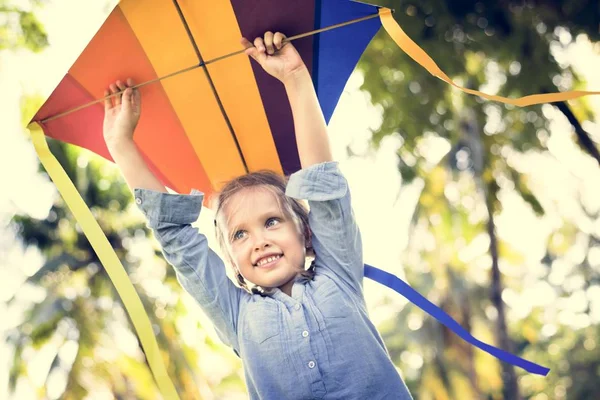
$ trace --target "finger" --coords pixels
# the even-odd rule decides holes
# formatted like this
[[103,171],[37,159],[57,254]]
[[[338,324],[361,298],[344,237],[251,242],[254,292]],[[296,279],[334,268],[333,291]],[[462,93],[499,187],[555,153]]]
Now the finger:
[[139,109],[140,107],[141,109],[141,94],[139,89],[133,89],[132,104],[132,106]]
[[285,41],[286,37],[283,33],[279,32],[276,32],[274,36],[273,41],[275,48],[278,50],[282,48],[284,44],[284,39]]
[[270,31],[266,31],[264,35],[264,42],[266,49],[267,53],[271,55],[274,54],[273,39],[274,34]]
[[112,95],[113,106],[117,106],[120,105],[121,102],[120,95],[114,95],[120,91],[115,83],[113,83],[109,85],[109,87]]
[[132,107],[132,105],[133,89],[129,88],[126,88],[122,96],[122,106],[124,110],[130,110]]
[[254,45],[258,50],[260,52],[264,52],[265,50],[264,42],[262,38],[261,37],[257,37],[254,41]]
[[111,109],[113,107],[112,100],[109,96],[110,96],[110,91],[107,89],[105,89],[104,92],[104,105],[105,111],[107,111]]
[[135,107],[139,106],[141,103],[141,97],[140,92],[138,88],[133,88],[135,85],[135,83],[132,78],[128,78],[127,82],[127,86],[131,88],[132,88],[131,105]]
[[264,44],[263,39],[259,37],[254,40],[255,51],[253,57],[259,64],[263,65],[267,58],[266,50]]
[[123,82],[121,80],[117,80],[116,83],[116,85],[121,93],[122,92],[127,88],[127,85]]
[[119,103],[123,103],[124,100],[122,98],[123,92],[127,87],[121,80],[117,80],[116,82],[116,86],[118,87],[120,94],[116,96],[116,100],[117,98]]

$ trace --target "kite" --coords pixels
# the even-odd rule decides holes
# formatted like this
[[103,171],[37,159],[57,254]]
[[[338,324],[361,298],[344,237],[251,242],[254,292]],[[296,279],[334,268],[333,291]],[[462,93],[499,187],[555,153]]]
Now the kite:
[[[75,187],[48,148],[46,137],[83,147],[113,162],[102,136],[103,92],[108,83],[131,76],[143,91],[144,109],[134,139],[151,170],[165,186],[178,193],[189,193],[193,188],[203,191],[207,198],[227,180],[251,171],[269,169],[287,175],[300,169],[291,113],[283,86],[243,54],[239,37],[255,38],[268,30],[284,32],[294,43],[310,71],[325,118],[329,122],[346,82],[373,36],[383,27],[398,46],[433,75],[466,92],[492,100],[520,106],[559,101],[600,93],[580,91],[527,96],[515,100],[458,87],[415,42],[407,36],[392,16],[392,10],[350,0],[299,0],[284,3],[274,0],[193,1],[189,0],[123,0],[117,5],[28,125],[34,146],[42,163],[80,225],[107,271],[130,316],[159,389],[165,398],[179,398],[167,374],[147,316],[136,292],[114,251]],[[366,265],[364,275],[400,293],[469,342],[500,359],[537,374],[547,375],[548,369],[481,342],[473,337],[454,320],[394,275]]]

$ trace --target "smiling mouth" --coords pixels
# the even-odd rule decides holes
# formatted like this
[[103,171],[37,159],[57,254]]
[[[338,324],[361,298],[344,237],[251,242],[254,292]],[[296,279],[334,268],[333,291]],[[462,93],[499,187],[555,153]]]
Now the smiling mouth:
[[284,255],[280,254],[279,255],[275,255],[267,257],[261,259],[253,266],[257,267],[264,267],[269,266],[273,264],[281,258]]

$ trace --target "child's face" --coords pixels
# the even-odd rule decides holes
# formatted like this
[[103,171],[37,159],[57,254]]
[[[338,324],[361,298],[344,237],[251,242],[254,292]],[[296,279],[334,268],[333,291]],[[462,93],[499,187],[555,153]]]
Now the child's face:
[[231,198],[224,210],[227,221],[228,236],[232,258],[244,279],[265,288],[279,287],[287,293],[290,289],[296,275],[304,269],[305,255],[304,241],[297,229],[293,220],[283,212],[274,194],[265,189],[255,188],[241,190]]

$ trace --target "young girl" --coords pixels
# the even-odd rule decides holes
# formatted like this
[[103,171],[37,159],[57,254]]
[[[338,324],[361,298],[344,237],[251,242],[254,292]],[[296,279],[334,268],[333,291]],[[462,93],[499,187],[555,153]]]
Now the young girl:
[[[105,102],[104,136],[110,152],[123,174],[158,241],[168,262],[172,264],[182,285],[198,302],[213,322],[220,338],[242,358],[247,386],[252,399],[411,399],[410,395],[389,356],[383,341],[368,316],[363,293],[363,267],[361,236],[353,215],[347,182],[332,159],[324,120],[309,73],[297,51],[283,34],[267,32],[252,43],[242,38],[247,54],[285,86],[293,114],[298,151],[303,169],[291,175],[288,182],[276,174],[264,171],[241,176],[226,184],[216,200],[216,232],[223,251],[236,276],[239,287],[228,279],[223,261],[208,246],[206,237],[190,225],[198,219],[204,195],[196,190],[189,195],[169,194],[146,166],[133,141],[133,133],[141,112],[140,94],[131,88],[133,81],[111,83],[106,95],[124,90],[123,94]],[[309,200],[310,212],[301,204],[300,199]],[[308,269],[304,266],[307,258],[315,256]]]

